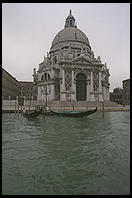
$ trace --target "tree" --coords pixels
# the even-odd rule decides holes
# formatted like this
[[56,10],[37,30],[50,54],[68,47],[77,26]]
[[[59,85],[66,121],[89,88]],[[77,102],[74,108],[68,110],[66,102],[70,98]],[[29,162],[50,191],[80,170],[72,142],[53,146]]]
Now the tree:
[[123,90],[122,88],[118,87],[116,88],[114,88],[113,93],[119,94],[117,93],[122,94]]
[[122,88],[118,87],[114,89],[113,92],[113,94],[112,92],[110,96],[111,100],[112,101],[119,103],[117,104],[122,104],[123,90]]

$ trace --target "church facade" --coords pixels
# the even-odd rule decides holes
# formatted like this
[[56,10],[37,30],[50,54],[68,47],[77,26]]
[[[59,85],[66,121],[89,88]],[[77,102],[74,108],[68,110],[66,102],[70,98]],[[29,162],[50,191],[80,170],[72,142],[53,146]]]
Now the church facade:
[[39,104],[44,104],[47,100],[50,101],[105,101],[109,100],[109,78],[110,74],[107,68],[106,64],[107,63],[103,64],[99,55],[96,59],[94,53],[91,48],[89,41],[87,37],[81,30],[77,28],[74,17],[72,16],[71,11],[66,19],[64,29],[58,32],[54,38],[49,52],[47,52],[47,57],[44,56],[44,60],[39,64],[39,68],[37,72],[34,68],[33,78],[34,76],[34,83],[37,88],[37,100]]

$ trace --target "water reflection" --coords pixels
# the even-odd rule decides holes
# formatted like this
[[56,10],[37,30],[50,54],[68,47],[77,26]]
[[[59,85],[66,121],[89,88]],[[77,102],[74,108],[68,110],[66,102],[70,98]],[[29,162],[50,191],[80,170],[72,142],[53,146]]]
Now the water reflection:
[[3,176],[3,194],[39,194],[59,194],[61,195],[66,194],[96,194],[129,194],[129,178],[130,168],[129,164],[130,160],[129,155],[130,142],[129,125],[130,121],[129,112],[111,112],[105,113],[105,117],[103,120],[101,112],[97,112],[97,113],[87,117],[81,118],[66,118],[54,116],[44,118],[41,115],[34,119],[28,119],[20,115],[18,120],[13,114],[3,114],[2,123],[2,143],[3,161],[2,159],[3,168],[2,172]]

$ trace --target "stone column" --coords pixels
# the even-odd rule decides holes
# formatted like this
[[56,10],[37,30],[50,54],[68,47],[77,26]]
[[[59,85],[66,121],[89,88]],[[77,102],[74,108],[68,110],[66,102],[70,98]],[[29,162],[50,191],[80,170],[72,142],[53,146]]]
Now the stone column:
[[106,86],[106,100],[108,100],[108,88]]
[[107,100],[109,100],[109,88],[107,86]]
[[104,86],[102,86],[102,96],[104,102]]
[[62,73],[62,90],[65,91],[65,72],[63,68]]
[[102,89],[101,80],[101,72],[99,70],[99,93],[102,93]]
[[90,101],[95,101],[95,99],[93,87],[93,71],[91,71],[91,81],[90,79],[91,84],[90,88],[91,90],[90,97]]
[[105,92],[106,96],[105,98],[107,101],[107,87],[105,85]]
[[108,100],[110,100],[110,96],[109,89],[108,87]]
[[74,78],[74,70],[72,68],[72,77],[71,90],[71,101],[75,101],[75,91]]
[[72,68],[72,91],[74,91],[74,72]]
[[62,83],[60,97],[60,101],[65,101],[66,99],[65,86],[65,72],[63,67],[62,70]]
[[51,101],[55,99],[55,86],[56,85],[52,84],[50,86],[51,91],[49,97],[49,101]]
[[90,87],[90,83],[91,82],[87,81],[87,101],[90,101],[90,89],[91,85]]
[[91,92],[93,92],[93,72],[91,70]]
[[103,89],[104,101],[106,101],[106,90],[104,85]]
[[99,101],[103,101],[102,92],[102,88],[101,79],[102,81],[101,75],[101,71],[99,71]]

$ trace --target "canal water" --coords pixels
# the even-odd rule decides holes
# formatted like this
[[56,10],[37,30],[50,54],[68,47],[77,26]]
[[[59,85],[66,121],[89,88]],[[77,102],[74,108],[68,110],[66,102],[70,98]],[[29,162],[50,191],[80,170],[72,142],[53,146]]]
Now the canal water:
[[2,117],[2,194],[5,195],[126,195],[130,194],[130,112],[106,112],[103,120],[101,112],[97,112],[87,117],[79,118],[71,118],[52,116],[48,116],[45,118],[41,115],[36,118],[28,119],[19,114],[19,117],[14,114],[3,114]]

